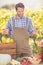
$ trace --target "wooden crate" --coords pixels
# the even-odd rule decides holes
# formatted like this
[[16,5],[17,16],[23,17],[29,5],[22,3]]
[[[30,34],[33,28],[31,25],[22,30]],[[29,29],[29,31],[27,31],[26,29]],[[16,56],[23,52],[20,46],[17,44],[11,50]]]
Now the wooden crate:
[[9,43],[5,43],[7,44],[0,44],[0,54],[10,54],[12,58],[16,58],[16,43],[11,43],[13,44]]

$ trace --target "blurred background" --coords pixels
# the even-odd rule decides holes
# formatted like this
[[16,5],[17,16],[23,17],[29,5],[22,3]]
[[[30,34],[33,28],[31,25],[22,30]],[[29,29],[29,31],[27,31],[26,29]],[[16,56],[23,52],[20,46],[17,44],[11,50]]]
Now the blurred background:
[[29,1],[25,0],[7,0],[3,1],[5,0],[0,0],[0,7],[6,4],[15,4],[19,2],[20,2],[24,3],[25,7],[33,10],[34,9],[35,10],[43,6],[43,0],[27,0]]

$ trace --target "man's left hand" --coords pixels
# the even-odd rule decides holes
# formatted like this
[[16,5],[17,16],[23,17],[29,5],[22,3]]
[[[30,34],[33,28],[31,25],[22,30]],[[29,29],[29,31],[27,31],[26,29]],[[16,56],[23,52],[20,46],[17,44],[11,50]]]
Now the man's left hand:
[[39,34],[38,33],[37,29],[36,31],[35,29],[32,33],[32,36]]

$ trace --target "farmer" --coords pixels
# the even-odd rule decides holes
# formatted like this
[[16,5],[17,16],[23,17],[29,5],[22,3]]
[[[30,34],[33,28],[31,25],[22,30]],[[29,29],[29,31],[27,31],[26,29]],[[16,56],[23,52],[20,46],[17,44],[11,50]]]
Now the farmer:
[[6,34],[10,35],[10,37],[13,37],[16,42],[17,48],[17,56],[19,56],[23,54],[27,56],[31,56],[32,55],[30,47],[28,43],[29,37],[29,36],[33,36],[37,34],[37,32],[34,28],[32,24],[32,20],[29,18],[25,16],[24,15],[24,10],[25,8],[23,3],[17,3],[15,7],[16,11],[16,15],[12,17],[9,19],[6,27],[7,27],[4,32]]

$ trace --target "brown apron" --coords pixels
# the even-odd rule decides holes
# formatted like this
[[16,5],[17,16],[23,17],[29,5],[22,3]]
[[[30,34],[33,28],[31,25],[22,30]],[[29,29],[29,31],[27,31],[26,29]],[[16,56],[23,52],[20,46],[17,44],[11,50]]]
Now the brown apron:
[[[13,26],[13,37],[16,42],[17,48],[17,55],[20,56],[20,54],[26,54],[27,56],[31,56],[31,50],[29,44],[29,34],[27,30],[26,31],[27,25],[27,24],[26,22],[26,27],[22,28],[18,28],[14,26],[16,25]],[[13,22],[13,24],[14,24],[14,23]]]

